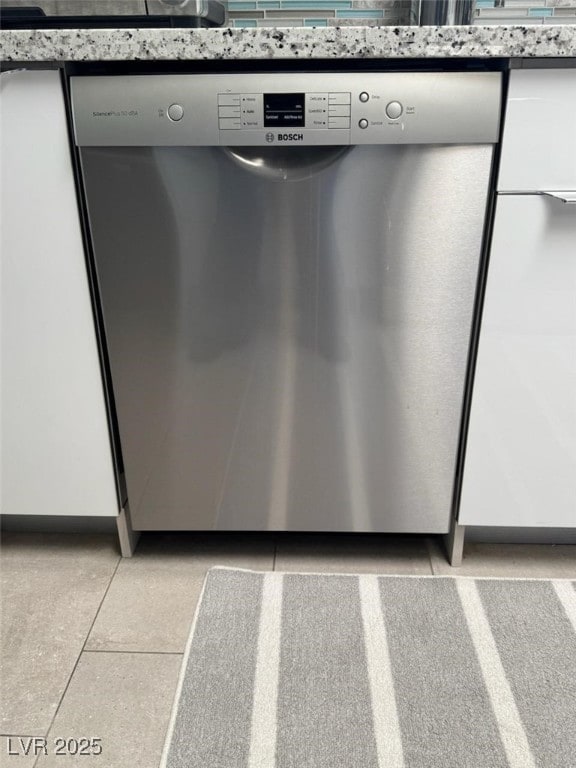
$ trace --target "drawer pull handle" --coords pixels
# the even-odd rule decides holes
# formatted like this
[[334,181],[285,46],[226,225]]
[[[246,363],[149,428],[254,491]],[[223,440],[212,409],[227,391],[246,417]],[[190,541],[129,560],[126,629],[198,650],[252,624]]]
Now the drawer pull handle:
[[576,204],[576,191],[541,191],[539,194],[545,195],[559,200],[564,203],[571,204]]

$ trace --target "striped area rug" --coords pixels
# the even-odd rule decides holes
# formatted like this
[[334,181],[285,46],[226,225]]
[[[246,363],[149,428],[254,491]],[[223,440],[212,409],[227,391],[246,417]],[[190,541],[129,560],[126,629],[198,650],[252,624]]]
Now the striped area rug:
[[284,574],[215,569],[208,574],[187,647],[162,760],[162,768],[576,768],[576,581]]

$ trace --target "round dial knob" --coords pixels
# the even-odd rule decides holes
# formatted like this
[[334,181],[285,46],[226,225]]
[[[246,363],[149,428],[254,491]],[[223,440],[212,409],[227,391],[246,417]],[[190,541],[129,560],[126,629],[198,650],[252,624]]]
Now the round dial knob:
[[401,104],[397,101],[392,101],[387,104],[385,111],[388,118],[393,119],[397,119],[401,116],[403,112],[403,108]]
[[181,105],[177,104],[173,104],[168,107],[168,116],[171,120],[176,122],[182,119],[184,111]]

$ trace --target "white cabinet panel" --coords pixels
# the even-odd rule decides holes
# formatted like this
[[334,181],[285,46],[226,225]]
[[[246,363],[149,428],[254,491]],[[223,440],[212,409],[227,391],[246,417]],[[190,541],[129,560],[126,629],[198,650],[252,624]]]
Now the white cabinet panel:
[[500,196],[498,200],[472,403],[459,521],[466,525],[576,527],[576,207],[544,196]]
[[118,508],[104,398],[67,134],[63,95],[58,72],[29,71],[2,74],[0,78],[1,117],[1,229],[2,281],[1,285],[2,355],[2,475],[1,506],[3,514],[68,515],[117,515]]
[[503,145],[498,184],[499,191],[576,190],[576,69],[545,69],[541,70],[515,70],[511,72],[503,138]]

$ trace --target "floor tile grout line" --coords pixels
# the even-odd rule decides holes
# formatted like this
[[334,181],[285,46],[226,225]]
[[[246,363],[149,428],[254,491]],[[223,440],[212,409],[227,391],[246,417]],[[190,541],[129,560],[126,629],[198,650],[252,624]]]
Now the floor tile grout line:
[[[109,591],[123,557],[120,555],[118,557],[116,565],[100,602],[95,613],[79,653],[54,713],[49,726],[46,732],[46,737],[48,737],[54,725],[55,721],[77,668],[80,660],[85,650],[86,644],[96,621],[104,601]],[[41,755],[38,755],[31,768],[36,768]]]
[[99,615],[101,609],[104,602],[105,601],[123,558],[121,555],[118,559],[116,566],[107,586],[105,590],[102,598],[95,613],[93,620],[87,633],[81,650],[80,655],[85,651],[88,640]]
[[98,654],[130,654],[153,655],[161,655],[182,656],[185,651],[155,651],[133,650],[122,650],[100,649],[83,649],[82,653],[87,654],[97,653]]

